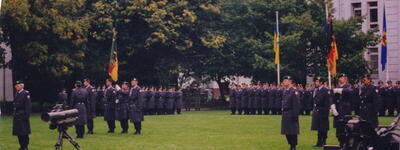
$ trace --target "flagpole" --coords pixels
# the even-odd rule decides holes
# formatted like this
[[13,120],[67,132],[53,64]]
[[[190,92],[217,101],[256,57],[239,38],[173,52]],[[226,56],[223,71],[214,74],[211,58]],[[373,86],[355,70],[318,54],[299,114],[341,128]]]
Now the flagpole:
[[[279,50],[279,13],[280,12],[276,11],[276,26],[277,32],[276,30],[277,38],[277,46]],[[280,59],[278,60],[277,69],[277,82],[279,86],[280,84]],[[280,53],[279,51],[278,56]]]
[[[328,77],[328,85],[330,89],[332,86],[332,82],[331,73],[328,66],[327,65]],[[327,1],[325,0],[325,9],[326,17],[326,21],[329,22],[329,18],[328,5]]]

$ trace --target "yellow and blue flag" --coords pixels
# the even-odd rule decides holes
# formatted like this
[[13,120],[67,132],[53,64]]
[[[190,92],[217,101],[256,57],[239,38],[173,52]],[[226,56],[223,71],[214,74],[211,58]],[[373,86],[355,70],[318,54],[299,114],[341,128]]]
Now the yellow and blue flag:
[[381,60],[382,70],[383,72],[386,68],[387,60],[387,37],[386,20],[386,12],[384,7],[383,26],[382,30],[381,47]]

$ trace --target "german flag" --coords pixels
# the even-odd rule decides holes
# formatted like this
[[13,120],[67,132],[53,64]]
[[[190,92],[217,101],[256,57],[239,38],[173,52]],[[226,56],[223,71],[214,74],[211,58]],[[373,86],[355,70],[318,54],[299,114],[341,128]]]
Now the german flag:
[[328,29],[327,28],[327,33],[329,44],[328,46],[329,50],[327,61],[328,70],[331,74],[332,76],[336,76],[337,73],[336,68],[336,61],[338,60],[339,56],[338,50],[336,42],[336,38],[334,34],[333,33],[333,20],[331,16],[328,19],[327,25]]
[[113,36],[111,50],[110,54],[110,58],[108,72],[109,76],[113,79],[111,80],[117,81],[118,79],[118,62],[117,53],[116,36],[116,32],[114,28],[113,30]]

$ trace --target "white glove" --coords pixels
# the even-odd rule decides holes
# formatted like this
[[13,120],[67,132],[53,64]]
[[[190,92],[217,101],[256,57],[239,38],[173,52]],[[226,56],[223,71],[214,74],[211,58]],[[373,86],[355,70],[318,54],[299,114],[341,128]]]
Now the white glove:
[[118,104],[119,103],[119,99],[115,99],[117,100],[114,102]]
[[331,113],[332,112],[334,116],[338,116],[339,114],[337,111],[335,104],[332,104],[330,108]]
[[119,85],[115,85],[115,88],[118,92],[121,88]]
[[343,88],[334,88],[333,91],[333,93],[338,94],[342,94]]

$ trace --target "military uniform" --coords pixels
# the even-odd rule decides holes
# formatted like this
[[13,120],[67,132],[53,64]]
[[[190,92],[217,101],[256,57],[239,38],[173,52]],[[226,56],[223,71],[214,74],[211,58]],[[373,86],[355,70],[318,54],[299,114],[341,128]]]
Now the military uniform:
[[297,136],[299,133],[299,119],[300,105],[299,94],[298,92],[295,88],[291,87],[290,88],[283,90],[282,101],[282,111],[281,130],[281,134],[286,135],[286,136],[288,143],[291,147],[291,149],[295,149],[295,148],[297,144]]
[[176,92],[172,91],[168,91],[165,96],[166,99],[165,106],[167,113],[168,114],[174,114],[174,99],[175,101],[174,93]]
[[400,111],[400,82],[398,81],[397,80],[398,87],[397,85],[394,89],[394,92],[396,99],[398,110],[398,115]]
[[354,97],[354,93],[353,89],[350,84],[344,84],[342,85],[338,85],[336,89],[340,89],[343,91],[340,93],[336,93],[332,94],[334,95],[332,104],[335,104],[336,109],[339,115],[334,117],[334,128],[336,128],[336,135],[341,146],[341,148],[346,140],[345,125],[351,118],[347,117],[344,116],[348,115],[351,115],[352,111],[351,101]]
[[269,114],[270,109],[269,104],[269,90],[267,88],[263,88],[262,87],[260,96],[261,98],[261,103],[264,114],[265,115]]
[[[28,149],[29,139],[29,135],[31,132],[30,123],[29,116],[30,118],[32,104],[31,103],[30,95],[29,91],[23,89],[21,90],[16,92],[13,103],[13,130],[12,134],[18,137],[19,142],[20,146],[20,150],[26,150]],[[19,84],[18,81],[17,84]]]
[[[356,113],[354,114],[359,115],[360,108],[361,102],[361,101],[360,97],[356,96],[354,96],[354,97],[351,102],[352,108],[352,110]],[[353,91],[355,92],[354,95],[357,95],[359,94],[360,88],[361,87],[353,87]]]
[[62,91],[58,93],[58,97],[57,100],[58,98],[57,104],[60,104],[67,105],[68,98],[68,94],[64,91]]
[[155,105],[155,101],[154,94],[155,96],[155,91],[150,91],[150,90],[146,92],[147,108],[148,112],[147,110],[148,115],[154,115]]
[[183,93],[180,91],[176,91],[175,94],[175,107],[177,114],[181,114],[182,105],[182,101]]
[[156,91],[154,92],[155,106],[155,112],[157,115],[161,115],[162,114],[163,106],[163,101],[161,95],[161,91]]
[[237,111],[239,115],[242,115],[243,111],[242,102],[243,98],[242,97],[242,89],[238,89],[236,92],[236,105]]
[[113,133],[115,128],[115,119],[116,121],[115,114],[115,108],[116,94],[116,90],[111,86],[110,86],[106,88],[103,95],[104,109],[104,120],[107,121],[108,126],[109,130],[108,132],[111,133]]
[[277,114],[281,114],[282,113],[281,109],[282,103],[282,99],[284,90],[282,88],[278,88],[276,91],[275,96],[275,101],[274,103],[276,111]]
[[393,89],[393,87],[386,87],[384,91],[383,95],[385,106],[388,111],[389,116],[394,116],[394,111],[396,107],[396,101]]
[[379,116],[385,116],[386,114],[386,109],[384,99],[384,95],[385,87],[383,86],[376,88],[378,89],[378,93],[379,101],[380,102],[379,105]]
[[318,141],[316,145],[317,147],[321,147],[326,144],[327,134],[327,133],[329,129],[329,120],[330,100],[331,96],[330,93],[331,93],[329,89],[323,86],[320,87],[315,89],[312,96],[314,103],[314,107],[312,115],[312,119],[311,130],[318,131]]
[[88,100],[86,105],[87,115],[87,122],[88,134],[93,134],[93,126],[94,128],[93,120],[96,116],[96,112],[97,98],[97,93],[96,89],[91,86],[90,86],[85,87],[85,88],[88,94]]
[[262,88],[259,88],[255,89],[255,103],[252,105],[254,106],[256,110],[258,115],[262,115],[263,108],[261,96],[263,95],[261,95],[262,93]]
[[269,91],[269,107],[271,111],[272,116],[273,115],[276,115],[277,113],[277,109],[275,104],[275,100],[277,89],[275,88],[271,88]]
[[235,115],[236,113],[236,108],[237,98],[236,100],[237,96],[236,97],[237,93],[235,89],[230,89],[229,92],[229,106],[231,111],[231,115]]
[[244,88],[243,90],[242,88],[241,97],[241,102],[242,110],[243,110],[245,115],[248,115],[249,113],[249,109],[248,105],[249,101],[249,90],[248,88]]
[[122,133],[126,133],[128,132],[129,124],[128,126],[129,112],[129,103],[128,105],[129,99],[129,90],[119,90],[117,93],[118,97],[117,95],[116,112],[116,120],[119,120],[122,129]]
[[135,128],[135,134],[140,134],[141,132],[141,122],[144,121],[144,114],[143,116],[141,97],[142,97],[139,86],[135,86],[130,89],[129,96],[130,115],[130,119],[132,123],[133,121]]
[[303,108],[305,112],[305,115],[310,115],[311,109],[312,111],[314,106],[312,105],[314,104],[313,99],[313,90],[311,89],[307,89],[304,91],[303,102]]
[[255,88],[249,88],[248,91],[249,92],[248,97],[248,105],[249,113],[252,115],[256,114],[256,110],[255,101],[256,103],[255,94]]
[[78,88],[73,89],[71,95],[71,102],[73,107],[77,109],[78,109],[79,113],[78,119],[75,123],[76,132],[77,134],[77,138],[83,138],[84,132],[84,126],[87,122],[87,117],[86,106],[88,99],[88,95],[87,90],[81,87],[76,87]]
[[373,85],[366,85],[361,87],[359,96],[360,100],[360,117],[370,123],[373,128],[377,128],[378,126],[378,109],[378,108],[380,108],[375,106],[379,106],[379,100],[378,96],[379,90]]

